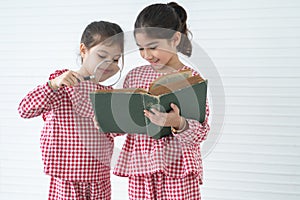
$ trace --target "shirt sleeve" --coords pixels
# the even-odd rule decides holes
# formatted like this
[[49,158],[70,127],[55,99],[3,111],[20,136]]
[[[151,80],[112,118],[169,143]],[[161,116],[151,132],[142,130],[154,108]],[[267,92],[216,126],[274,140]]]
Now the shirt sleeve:
[[[26,95],[22,100],[19,105],[18,110],[19,113],[22,118],[31,118],[36,117],[42,114],[46,114],[47,113],[59,107],[60,106],[62,93],[64,92],[63,88],[59,88],[59,89],[55,91],[50,88],[47,82],[44,85],[40,85]],[[63,70],[57,70],[49,76],[49,80],[51,80],[59,76],[69,70],[65,69]]]
[[129,87],[129,83],[130,77],[129,79],[129,74],[126,75],[128,76],[126,76],[123,84],[123,88],[128,88]]
[[26,95],[22,100],[19,105],[18,110],[19,113],[22,118],[32,118],[40,115],[58,107],[60,104],[60,99],[59,95],[61,92],[61,90],[54,91],[50,88],[48,84],[46,82],[46,84],[38,86],[33,90]]
[[94,117],[94,113],[92,107],[92,106],[89,95],[88,95],[90,90],[91,91],[93,90],[87,87],[81,87],[79,86],[84,84],[78,84],[80,85],[69,87],[65,87],[66,92],[67,92],[70,99],[72,103],[72,108],[76,113],[82,117],[92,118]]
[[189,127],[188,129],[181,133],[173,134],[181,143],[188,145],[198,144],[204,140],[205,140],[210,129],[210,127],[208,123],[209,111],[209,106],[207,101],[206,106],[206,114],[205,119],[203,123],[200,123],[199,121],[192,119],[186,119]]

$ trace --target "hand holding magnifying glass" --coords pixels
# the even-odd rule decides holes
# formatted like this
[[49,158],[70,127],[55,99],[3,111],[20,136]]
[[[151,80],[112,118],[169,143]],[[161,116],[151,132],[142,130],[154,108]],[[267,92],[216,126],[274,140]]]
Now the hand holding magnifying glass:
[[[116,64],[115,64],[113,60],[103,60],[95,67],[93,72],[90,76],[86,76],[82,77],[81,75],[74,71],[70,70],[66,72],[52,80],[48,83],[50,87],[54,90],[56,90],[61,87],[68,86],[72,86],[83,81],[91,80],[97,83],[101,82],[101,85],[107,86],[111,86],[117,83],[121,76],[121,71],[120,67]],[[103,81],[105,81],[110,78],[112,79],[108,85],[103,84]],[[116,77],[115,74],[118,72],[120,72],[119,76]],[[113,84],[111,84],[112,81],[113,81]]]

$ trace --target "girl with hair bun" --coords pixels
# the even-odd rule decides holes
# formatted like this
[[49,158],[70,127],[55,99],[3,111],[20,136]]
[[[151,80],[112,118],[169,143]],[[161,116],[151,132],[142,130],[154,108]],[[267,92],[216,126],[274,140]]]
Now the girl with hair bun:
[[[115,175],[129,178],[129,195],[130,199],[145,199],[149,200],[160,199],[184,200],[201,199],[200,192],[200,184],[202,184],[202,162],[200,148],[200,142],[206,139],[207,134],[209,130],[208,117],[209,113],[208,104],[206,107],[206,120],[202,123],[196,120],[185,118],[180,115],[180,110],[173,102],[171,105],[172,110],[167,113],[153,109],[144,111],[145,116],[149,118],[151,122],[157,125],[168,127],[172,130],[172,135],[156,140],[146,135],[138,134],[127,134],[125,143],[120,154],[118,161],[114,170]],[[143,88],[148,89],[151,82],[162,75],[186,69],[191,69],[194,76],[198,73],[182,63],[179,58],[178,53],[179,52],[189,57],[192,53],[192,48],[191,41],[187,38],[189,31],[186,24],[187,14],[184,8],[174,2],[166,4],[152,4],[143,9],[139,14],[136,20],[134,30],[134,36],[142,58],[149,62],[149,65],[142,66],[135,68],[129,72],[125,79],[124,88]],[[185,98],[192,98],[188,96]]]

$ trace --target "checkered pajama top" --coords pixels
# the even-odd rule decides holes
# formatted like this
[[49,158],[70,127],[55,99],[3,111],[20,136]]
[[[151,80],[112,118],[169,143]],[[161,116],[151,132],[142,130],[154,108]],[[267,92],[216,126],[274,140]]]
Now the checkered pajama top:
[[[30,118],[42,115],[45,123],[41,133],[40,143],[44,165],[44,170],[46,174],[70,181],[87,182],[98,182],[102,180],[106,180],[110,178],[110,164],[113,148],[113,137],[111,134],[99,133],[95,127],[92,119],[93,115],[93,111],[89,97],[89,92],[98,89],[105,88],[89,81],[85,81],[76,86],[59,88],[57,91],[54,91],[46,84],[36,87],[33,91],[29,92],[21,102],[18,109],[22,118]],[[50,75],[50,80],[56,77],[68,70],[57,70],[55,73]]]

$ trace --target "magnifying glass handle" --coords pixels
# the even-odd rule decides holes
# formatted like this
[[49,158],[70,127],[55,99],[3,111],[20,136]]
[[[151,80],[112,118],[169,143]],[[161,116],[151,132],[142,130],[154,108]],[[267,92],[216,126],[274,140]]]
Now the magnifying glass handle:
[[90,76],[86,76],[82,79],[86,80],[90,80],[96,77],[93,75]]

